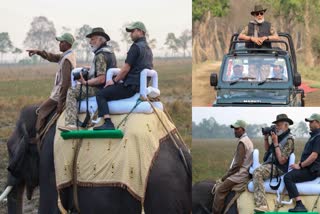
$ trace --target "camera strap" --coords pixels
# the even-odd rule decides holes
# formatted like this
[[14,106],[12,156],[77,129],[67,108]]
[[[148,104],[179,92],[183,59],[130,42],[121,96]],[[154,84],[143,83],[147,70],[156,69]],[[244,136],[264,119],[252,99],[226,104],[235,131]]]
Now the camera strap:
[[[272,190],[278,190],[279,187],[281,183],[281,177],[279,176],[279,172],[278,168],[275,163],[276,154],[275,153],[275,149],[273,149],[272,156],[271,169],[270,176],[270,180],[269,185]],[[276,177],[277,183],[274,187],[272,184],[273,173],[273,169],[274,165],[276,169]]]
[[79,99],[80,97],[79,101],[77,117],[77,122],[76,124],[78,128],[79,126],[83,128],[86,128],[90,119],[89,107],[88,100],[89,99],[88,94],[88,83],[86,82],[86,112],[86,116],[83,122],[82,123],[79,119],[79,116],[78,116],[80,112],[81,104],[82,91],[83,85],[81,84],[80,86]]
[[90,119],[89,107],[88,100],[89,99],[88,94],[88,81],[86,81],[86,116],[83,123],[82,122],[82,126],[83,128],[87,127],[88,123]]

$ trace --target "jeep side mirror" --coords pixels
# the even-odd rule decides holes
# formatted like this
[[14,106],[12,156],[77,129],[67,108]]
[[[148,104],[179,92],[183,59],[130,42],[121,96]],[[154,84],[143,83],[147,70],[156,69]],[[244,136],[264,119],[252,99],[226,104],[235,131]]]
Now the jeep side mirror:
[[210,78],[210,85],[216,87],[218,83],[218,77],[216,73],[211,73]]
[[297,87],[301,85],[301,75],[299,73],[295,73],[294,76],[294,80],[293,78],[294,83],[294,87],[295,86]]

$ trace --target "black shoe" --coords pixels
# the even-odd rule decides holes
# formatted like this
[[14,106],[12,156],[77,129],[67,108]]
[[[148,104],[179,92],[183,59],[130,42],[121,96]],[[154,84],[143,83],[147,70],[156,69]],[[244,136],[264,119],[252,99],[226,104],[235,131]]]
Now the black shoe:
[[296,204],[295,208],[287,210],[289,211],[287,212],[308,212],[308,211],[302,203],[300,204]]
[[93,128],[93,130],[115,130],[114,124],[110,121],[112,120],[107,120],[103,125],[96,127]]

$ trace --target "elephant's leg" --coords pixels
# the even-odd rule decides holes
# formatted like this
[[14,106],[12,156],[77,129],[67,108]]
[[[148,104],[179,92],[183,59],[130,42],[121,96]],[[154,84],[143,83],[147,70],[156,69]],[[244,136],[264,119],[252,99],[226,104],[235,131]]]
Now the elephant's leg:
[[92,214],[125,214],[131,213],[134,214],[141,214],[141,203],[133,197],[128,191],[121,188],[115,187],[78,187],[78,196],[80,209],[81,213]]
[[184,165],[180,158],[179,153],[170,140],[166,140],[168,141],[161,143],[160,147],[160,151],[151,171],[148,183],[144,208],[146,214],[179,213],[183,214],[186,213],[191,213],[191,190],[192,186],[191,181],[191,177],[187,175]]
[[7,202],[8,214],[22,214],[23,212],[23,198],[25,186],[25,184],[24,182],[20,182],[15,185],[14,186],[7,198]]
[[56,184],[54,164],[53,155],[54,132],[55,126],[53,126],[43,140],[42,148],[40,154],[39,176],[40,188],[40,195],[39,214],[48,214],[48,210],[52,214],[58,213],[57,200],[57,195]]

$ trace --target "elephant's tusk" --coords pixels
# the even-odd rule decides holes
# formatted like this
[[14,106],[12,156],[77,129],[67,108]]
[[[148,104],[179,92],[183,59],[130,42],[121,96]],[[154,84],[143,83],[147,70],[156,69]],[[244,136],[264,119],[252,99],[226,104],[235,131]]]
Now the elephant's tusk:
[[5,190],[0,196],[0,202],[2,202],[7,196],[10,192],[12,190],[13,186],[7,186]]

